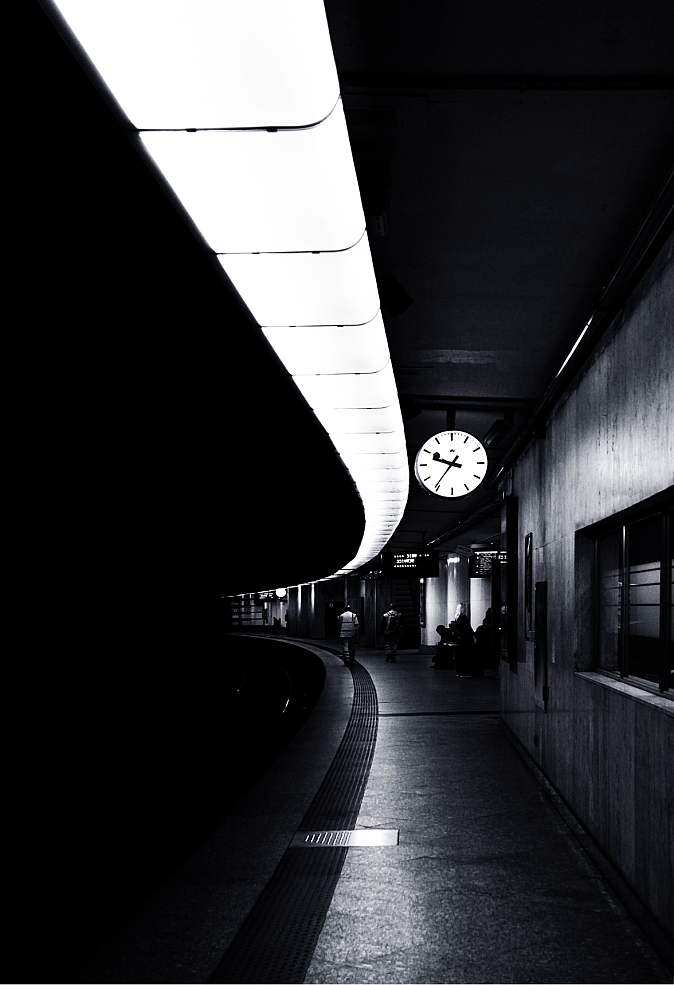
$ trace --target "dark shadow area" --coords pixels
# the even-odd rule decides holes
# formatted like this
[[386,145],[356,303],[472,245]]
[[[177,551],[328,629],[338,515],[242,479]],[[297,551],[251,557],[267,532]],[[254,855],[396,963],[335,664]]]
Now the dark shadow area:
[[[221,269],[143,151],[137,136],[39,8],[32,13],[30,58],[20,85],[25,120],[22,201],[26,208],[22,329],[19,338],[25,383],[21,422],[30,434],[30,463],[39,473],[31,490],[37,515],[60,557],[80,555],[77,570],[99,571],[98,581],[122,575],[128,594],[153,592],[161,584],[206,595],[253,590],[323,577],[347,563],[356,552],[362,531],[362,505],[331,443]],[[314,523],[321,523],[321,538],[301,536]]]
[[217,659],[195,661],[191,668],[156,668],[157,673],[137,672],[130,695],[127,681],[112,677],[104,701],[94,701],[75,719],[63,725],[54,751],[42,750],[45,758],[52,761],[52,782],[43,783],[43,797],[61,808],[49,821],[47,840],[53,852],[49,872],[58,890],[58,905],[49,910],[38,932],[50,965],[19,980],[72,981],[81,967],[93,965],[154,894],[235,807],[242,794],[266,769],[272,769],[275,757],[308,716],[323,686],[326,671],[319,658],[290,643],[228,637]]
[[[279,736],[265,732],[267,659],[255,657],[260,714],[239,719],[234,712],[221,594],[272,587],[328,575],[354,557],[362,532],[362,505],[333,447],[209,252],[140,151],[139,144],[38,5],[27,5],[30,37],[17,81],[23,124],[18,145],[21,183],[11,189],[21,207],[22,226],[12,248],[19,261],[14,289],[21,302],[9,328],[9,374],[13,387],[11,437],[18,505],[10,523],[21,545],[12,573],[22,648],[8,721],[16,786],[9,799],[20,826],[21,875],[14,906],[21,936],[18,979],[50,981],[63,956],[81,953],[118,918],[122,904],[142,898],[198,836],[266,749],[277,745]],[[51,969],[36,978],[35,962]]]

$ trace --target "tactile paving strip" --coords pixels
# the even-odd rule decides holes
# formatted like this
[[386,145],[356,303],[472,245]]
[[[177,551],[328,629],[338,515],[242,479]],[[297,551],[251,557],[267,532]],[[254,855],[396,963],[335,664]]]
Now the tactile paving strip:
[[[304,847],[291,845],[284,854],[272,877],[236,935],[210,980],[219,983],[302,983],[309,965],[348,851],[347,847],[328,846],[306,851]],[[363,666],[357,663],[352,668],[354,695],[351,715],[337,753],[300,825],[300,832],[354,830],[375,750],[378,719],[377,694],[371,678]]]

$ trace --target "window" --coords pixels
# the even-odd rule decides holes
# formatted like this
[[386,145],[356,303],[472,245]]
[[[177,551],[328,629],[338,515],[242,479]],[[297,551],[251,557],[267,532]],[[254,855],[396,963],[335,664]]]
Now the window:
[[664,539],[663,518],[656,515],[627,527],[628,546],[626,579],[627,629],[626,650],[628,674],[659,683],[661,674],[660,659],[662,648],[660,635],[662,580],[662,543]]
[[598,662],[601,668],[618,673],[620,669],[621,624],[622,613],[622,528],[610,532],[597,540],[599,605]]
[[[673,607],[674,555],[674,512],[669,494],[666,508],[652,509],[633,510],[609,524],[603,524],[595,539],[595,582],[596,616],[595,657],[599,669],[673,693],[674,685],[674,615]],[[658,496],[657,504],[663,503],[663,498]]]

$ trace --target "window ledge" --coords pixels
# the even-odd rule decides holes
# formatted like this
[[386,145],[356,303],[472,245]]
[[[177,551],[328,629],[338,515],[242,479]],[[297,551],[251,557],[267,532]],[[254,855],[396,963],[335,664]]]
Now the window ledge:
[[653,693],[622,681],[597,672],[575,672],[574,676],[588,681],[593,684],[598,685],[650,706],[655,707],[674,717],[674,701],[670,698],[659,694]]

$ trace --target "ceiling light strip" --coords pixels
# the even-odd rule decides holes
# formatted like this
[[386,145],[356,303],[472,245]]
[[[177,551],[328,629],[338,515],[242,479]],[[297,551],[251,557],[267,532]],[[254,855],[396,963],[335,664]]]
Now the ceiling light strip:
[[323,3],[312,0],[247,0],[240,2],[213,0],[57,0],[57,7],[133,125],[138,129],[193,129],[310,126],[327,117],[339,97],[339,85]]
[[290,7],[275,0],[249,0],[243,5],[196,0],[60,0],[55,4],[139,135],[140,139],[211,248],[333,442],[354,479],[365,509],[365,530],[356,557],[334,575],[349,573],[371,559],[385,544],[404,513],[409,483],[404,428],[383,323],[365,223],[322,0],[292,0]]
[[323,122],[307,130],[252,131],[248,132],[200,130],[192,132],[158,131],[140,133],[140,139],[210,247],[218,254],[340,250],[360,240],[365,223],[341,100],[332,114]]
[[364,326],[372,322],[379,314],[379,296],[367,237],[364,233],[356,244],[344,250],[323,252],[264,253],[252,254],[243,253],[219,255],[218,259],[235,287],[250,309],[257,322],[265,329],[286,326],[315,328],[319,327]]

